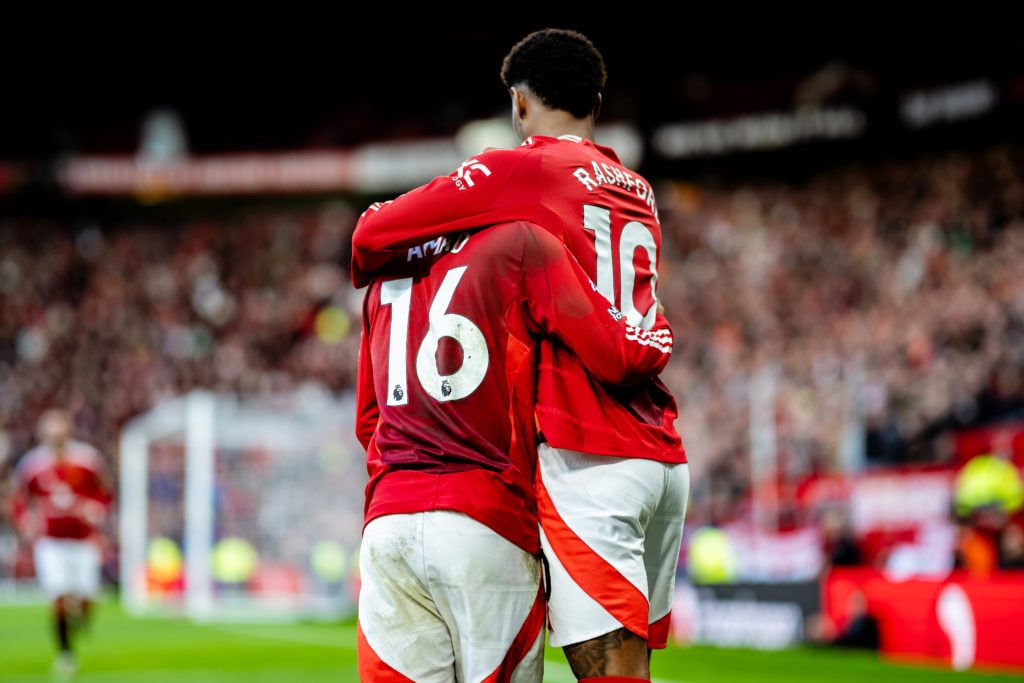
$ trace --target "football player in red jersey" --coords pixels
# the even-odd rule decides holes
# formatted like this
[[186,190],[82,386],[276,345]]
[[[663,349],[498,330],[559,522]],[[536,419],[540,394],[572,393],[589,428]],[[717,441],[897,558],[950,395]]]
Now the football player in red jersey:
[[[538,497],[545,560],[550,564],[550,643],[562,647],[576,676],[582,680],[648,680],[651,650],[666,647],[689,484],[687,457],[675,425],[678,412],[674,397],[657,378],[627,389],[609,386],[592,375],[564,343],[544,342],[538,387],[537,421],[540,429]],[[512,123],[523,144],[511,149],[489,149],[465,161],[456,171],[364,211],[353,233],[352,276],[357,285],[380,267],[408,258],[409,251],[435,235],[508,220],[530,220],[553,232],[574,253],[601,293],[635,325],[648,329],[657,314],[657,286],[661,231],[653,188],[644,177],[622,165],[614,150],[593,141],[606,75],[603,57],[587,37],[571,30],[547,29],[528,34],[506,54],[499,73],[512,98]]]
[[666,319],[659,314],[647,331],[627,323],[621,313],[600,294],[563,243],[546,230],[525,222],[514,223],[437,239],[410,251],[408,260],[378,273],[365,292],[357,388],[357,436],[366,448],[369,475],[360,563],[358,651],[361,681],[434,681],[542,681],[545,608],[535,487],[536,461],[535,399],[541,339],[553,335],[602,381],[629,386],[658,374],[667,362],[674,338]]
[[52,601],[58,656],[54,665],[55,673],[62,678],[70,677],[76,668],[73,646],[74,630],[87,624],[93,602],[99,591],[101,575],[102,526],[108,514],[113,498],[102,458],[94,447],[72,438],[71,416],[62,409],[49,409],[38,420],[38,444],[19,460],[14,470],[15,484],[12,500],[12,516],[18,531],[32,542],[36,576],[41,587]]

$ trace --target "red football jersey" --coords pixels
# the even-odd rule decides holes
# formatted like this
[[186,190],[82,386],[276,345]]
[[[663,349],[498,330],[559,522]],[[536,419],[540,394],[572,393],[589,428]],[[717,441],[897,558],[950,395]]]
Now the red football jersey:
[[[648,329],[655,317],[657,272],[662,237],[653,190],[644,178],[622,166],[614,150],[571,135],[560,137],[534,136],[512,150],[490,150],[467,160],[452,175],[440,177],[389,202],[373,204],[360,218],[353,233],[352,275],[355,286],[364,286],[370,274],[393,260],[403,262],[439,235],[509,220],[527,220],[543,226],[565,242],[603,295],[624,313],[630,323]],[[611,388],[594,379],[562,344],[546,344],[538,389],[538,420],[547,441],[556,447],[624,457],[641,457],[670,462],[686,462],[686,454],[674,423],[679,414],[675,399],[658,377],[630,389]]]
[[542,228],[519,222],[437,240],[429,249],[420,249],[400,268],[382,271],[365,292],[357,391],[357,435],[367,450],[370,479],[366,489],[365,522],[384,514],[450,509],[472,516],[530,552],[540,551],[533,487],[536,455],[535,399],[540,339],[554,335],[602,380],[622,384],[642,382],[662,371],[671,354],[672,330],[660,314],[649,331],[627,324],[622,314],[600,295],[566,246]]
[[74,440],[68,442],[62,455],[58,457],[49,446],[41,445],[32,449],[20,460],[15,470],[16,486],[12,500],[14,518],[19,527],[27,524],[32,516],[43,523],[41,534],[55,538],[84,539],[92,536],[107,513],[112,500],[112,494],[102,474],[103,468],[100,454],[90,445]]

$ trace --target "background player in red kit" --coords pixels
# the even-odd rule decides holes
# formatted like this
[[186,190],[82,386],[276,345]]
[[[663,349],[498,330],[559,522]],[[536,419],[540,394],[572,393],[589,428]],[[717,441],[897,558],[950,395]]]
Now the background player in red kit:
[[102,551],[102,525],[108,515],[112,497],[101,456],[94,447],[72,438],[71,416],[64,410],[52,409],[43,413],[38,422],[38,436],[40,444],[25,454],[16,466],[12,516],[19,532],[32,541],[36,576],[42,588],[52,600],[54,625],[58,648],[55,672],[62,677],[69,677],[76,669],[73,645],[74,631],[88,622],[92,604],[100,588]]
[[[689,483],[687,457],[674,424],[678,412],[674,398],[658,379],[625,390],[608,386],[591,376],[567,346],[553,342],[543,344],[537,415],[542,435],[538,492],[545,556],[551,567],[550,643],[563,648],[577,678],[590,680],[614,676],[648,680],[650,651],[666,645]],[[505,55],[500,77],[512,96],[512,123],[523,144],[511,150],[490,149],[465,161],[453,174],[436,179],[389,202],[375,204],[362,215],[353,234],[353,277],[356,284],[429,235],[512,219],[531,220],[554,232],[572,250],[601,293],[638,326],[649,328],[657,311],[656,283],[662,235],[653,190],[645,179],[622,165],[613,149],[592,142],[606,74],[602,56],[586,37],[575,31],[548,29],[527,35]]]
[[667,364],[673,340],[667,321],[660,314],[649,331],[634,327],[598,292],[565,246],[548,232],[524,221],[438,239],[408,250],[404,260],[372,281],[365,294],[357,393],[357,435],[367,450],[369,480],[366,490],[364,535],[360,551],[359,662],[361,681],[541,681],[543,670],[545,608],[534,483],[536,468],[535,397],[540,338],[553,334],[604,382],[635,383],[655,375]]

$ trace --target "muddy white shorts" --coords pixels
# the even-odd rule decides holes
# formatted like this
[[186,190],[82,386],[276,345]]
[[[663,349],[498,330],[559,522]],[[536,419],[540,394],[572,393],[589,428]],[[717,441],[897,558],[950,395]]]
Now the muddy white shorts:
[[549,602],[549,644],[558,647],[589,640],[622,627],[647,639],[649,646],[658,650],[666,646],[689,487],[689,466],[644,459],[600,456],[558,449],[542,442],[539,453],[538,501],[541,523],[543,552],[548,566]]
[[445,510],[418,513],[389,515],[372,520],[365,528],[359,554],[360,588],[358,607],[358,662],[361,681],[414,681],[418,683],[541,682],[543,674],[545,610],[541,560],[466,515]]
[[86,598],[94,598],[99,591],[101,570],[101,556],[97,545],[85,540],[63,539],[44,537],[35,541],[33,548],[33,554],[37,579],[44,592],[52,598],[72,594]]

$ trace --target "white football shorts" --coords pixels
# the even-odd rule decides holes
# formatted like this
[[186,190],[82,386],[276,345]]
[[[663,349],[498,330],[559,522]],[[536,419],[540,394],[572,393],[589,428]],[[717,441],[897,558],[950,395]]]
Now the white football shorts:
[[36,540],[33,547],[36,577],[43,591],[51,598],[72,594],[84,598],[94,598],[98,593],[100,585],[101,567],[101,555],[98,547],[88,540],[63,539],[43,537]]
[[557,449],[543,442],[539,448],[538,504],[540,513],[543,551],[548,568],[549,643],[558,648],[592,639],[623,627],[647,640],[650,648],[661,649],[667,645],[677,569],[690,482],[689,467],[684,463],[666,463],[647,459],[604,456]]
[[465,514],[439,510],[419,513],[388,515],[372,520],[364,530],[359,556],[361,583],[358,604],[358,656],[361,681],[435,683],[496,681],[540,683],[543,673],[545,611],[541,560]]

